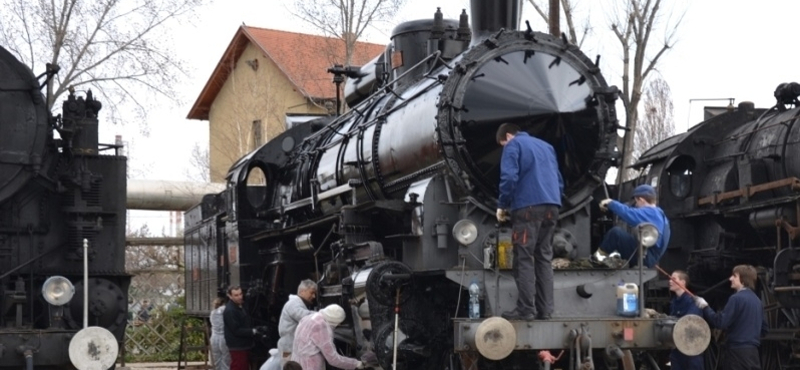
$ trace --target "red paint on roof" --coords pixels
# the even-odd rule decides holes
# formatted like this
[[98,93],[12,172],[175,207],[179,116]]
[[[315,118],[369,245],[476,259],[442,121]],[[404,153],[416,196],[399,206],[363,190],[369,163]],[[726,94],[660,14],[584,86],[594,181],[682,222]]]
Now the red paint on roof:
[[[261,49],[266,57],[271,59],[305,97],[317,99],[333,99],[336,95],[335,86],[332,81],[333,75],[326,70],[335,64],[344,64],[345,56],[345,45],[342,39],[253,27],[243,25],[237,31],[189,113],[187,119],[208,120],[210,107],[242,53],[251,42]],[[352,65],[362,65],[385,51],[385,45],[357,42],[355,46]]]

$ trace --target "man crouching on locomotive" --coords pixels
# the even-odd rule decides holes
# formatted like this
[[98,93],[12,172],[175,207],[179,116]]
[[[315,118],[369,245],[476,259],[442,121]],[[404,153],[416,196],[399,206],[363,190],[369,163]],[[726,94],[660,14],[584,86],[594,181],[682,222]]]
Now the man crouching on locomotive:
[[[638,185],[632,194],[635,206],[629,206],[612,199],[604,199],[599,204],[602,211],[610,210],[633,228],[642,223],[651,223],[658,229],[659,235],[657,243],[652,247],[648,248],[643,259],[644,265],[648,268],[655,266],[666,250],[670,237],[670,228],[669,221],[661,208],[656,205],[656,191],[651,185]],[[622,258],[626,260],[638,261],[638,258],[631,258],[637,255],[639,244],[636,237],[619,226],[615,226],[607,232],[602,241],[598,250],[598,254],[605,255],[615,251],[619,252]]]

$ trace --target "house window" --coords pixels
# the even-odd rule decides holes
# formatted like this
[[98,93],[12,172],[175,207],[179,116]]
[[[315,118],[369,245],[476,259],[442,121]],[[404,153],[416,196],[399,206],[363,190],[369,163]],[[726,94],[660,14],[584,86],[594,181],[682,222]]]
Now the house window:
[[263,125],[261,120],[254,120],[252,123],[252,135],[253,141],[251,150],[255,150],[263,144]]

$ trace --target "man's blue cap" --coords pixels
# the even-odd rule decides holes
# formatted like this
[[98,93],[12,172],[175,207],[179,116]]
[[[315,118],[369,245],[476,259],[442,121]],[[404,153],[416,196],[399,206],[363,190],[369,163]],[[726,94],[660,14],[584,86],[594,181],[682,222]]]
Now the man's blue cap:
[[633,192],[632,197],[646,197],[648,196],[654,198],[656,197],[656,193],[653,187],[649,185],[643,184],[645,185],[640,185],[635,188]]

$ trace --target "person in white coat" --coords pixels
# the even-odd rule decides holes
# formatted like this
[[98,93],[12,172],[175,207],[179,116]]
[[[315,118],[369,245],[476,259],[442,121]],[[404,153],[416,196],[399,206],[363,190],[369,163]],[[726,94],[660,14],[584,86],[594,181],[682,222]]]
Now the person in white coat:
[[229,351],[226,345],[224,334],[224,327],[223,314],[225,307],[225,302],[224,298],[219,297],[214,300],[214,309],[210,312],[211,332],[210,342],[211,344],[211,350],[213,365],[215,370],[229,370],[230,362],[230,356]]
[[283,307],[279,321],[278,330],[280,337],[277,345],[278,349],[281,354],[281,367],[290,359],[296,329],[301,319],[315,312],[308,308],[313,304],[317,291],[317,284],[311,280],[305,279],[298,285],[297,295],[290,295],[288,300]]
[[326,362],[333,367],[346,370],[362,369],[366,366],[360,360],[343,356],[338,353],[334,343],[333,334],[333,329],[345,320],[346,316],[342,307],[336,304],[331,304],[318,312],[303,318],[297,328],[293,347],[291,360],[297,362],[305,370],[326,370]]

